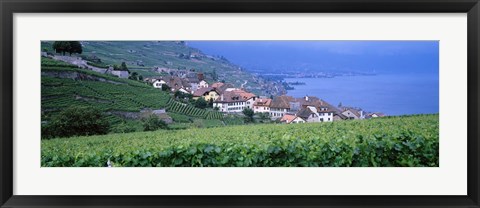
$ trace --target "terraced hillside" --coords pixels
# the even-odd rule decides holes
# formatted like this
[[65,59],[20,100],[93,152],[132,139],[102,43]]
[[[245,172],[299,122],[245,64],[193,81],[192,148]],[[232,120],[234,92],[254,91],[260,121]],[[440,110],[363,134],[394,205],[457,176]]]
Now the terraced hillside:
[[47,58],[42,58],[42,70],[41,89],[42,99],[41,103],[42,111],[42,120],[48,121],[49,116],[62,109],[71,106],[85,106],[97,108],[103,112],[114,112],[119,113],[138,112],[144,109],[167,109],[167,112],[172,112],[191,117],[206,119],[222,119],[221,113],[196,108],[190,105],[184,104],[174,100],[166,93],[151,86],[141,82],[125,79],[121,79],[116,77],[78,68],[75,66],[62,62]]
[[[173,70],[194,70],[197,72],[203,72],[208,82],[224,81],[232,84],[236,87],[243,87],[247,90],[255,93],[259,95],[281,94],[284,90],[283,85],[262,79],[244,70],[241,67],[229,62],[226,58],[207,55],[197,49],[189,47],[188,44],[182,41],[82,41],[83,48],[83,52],[81,56],[98,57],[104,64],[119,64],[125,61],[129,69],[138,73],[144,77],[159,76],[162,72],[162,70],[152,70],[157,67],[168,73]],[[42,50],[52,52],[53,54],[52,42],[42,42]]]

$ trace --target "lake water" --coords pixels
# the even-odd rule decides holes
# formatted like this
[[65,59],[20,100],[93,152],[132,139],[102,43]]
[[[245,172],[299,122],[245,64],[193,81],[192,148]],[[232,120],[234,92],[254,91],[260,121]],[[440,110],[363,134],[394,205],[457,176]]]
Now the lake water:
[[439,80],[438,75],[377,75],[375,76],[343,76],[331,78],[289,78],[284,80],[288,82],[303,82],[307,84],[303,85],[294,85],[295,90],[289,90],[287,94],[296,97],[302,97],[306,95],[315,96],[320,98],[337,107],[340,102],[345,106],[359,107],[367,111],[374,112],[382,112],[388,115],[427,114],[439,112]]

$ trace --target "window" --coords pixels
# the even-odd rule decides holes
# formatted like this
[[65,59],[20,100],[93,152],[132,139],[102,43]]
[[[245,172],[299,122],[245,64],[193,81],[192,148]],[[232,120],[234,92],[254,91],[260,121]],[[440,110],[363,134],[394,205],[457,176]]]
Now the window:
[[330,118],[328,118],[328,121],[330,121]]

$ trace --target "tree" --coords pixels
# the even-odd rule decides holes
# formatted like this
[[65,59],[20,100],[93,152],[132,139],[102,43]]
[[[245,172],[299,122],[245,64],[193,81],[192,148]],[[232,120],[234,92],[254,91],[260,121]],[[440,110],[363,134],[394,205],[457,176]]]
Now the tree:
[[72,55],[72,53],[82,54],[83,51],[81,43],[78,41],[69,41],[70,43],[70,50],[68,51],[70,56]]
[[152,115],[149,116],[143,119],[142,118],[143,123],[144,131],[154,131],[160,129],[168,129],[168,125],[162,120],[157,116],[152,114]]
[[129,79],[134,80],[138,80],[138,73],[136,72],[134,72],[130,74]]
[[166,84],[162,84],[161,88],[163,92],[164,91],[169,92],[171,91],[171,88]]
[[120,68],[121,71],[126,71],[130,72],[125,62],[122,62]]
[[244,121],[246,122],[244,123],[249,123],[253,122],[254,111],[253,110],[249,108],[246,108],[242,111],[245,116]]
[[174,98],[176,99],[180,99],[182,97],[183,99],[183,93],[180,91],[178,90],[174,92]]
[[65,53],[69,53],[69,55],[71,55],[75,53],[81,54],[83,51],[81,43],[78,41],[55,41],[52,46],[56,53],[62,53],[62,55],[65,55]]
[[210,98],[208,104],[209,107],[212,108],[213,108],[213,98]]
[[73,106],[75,107],[70,107],[63,110],[57,115],[52,118],[51,121],[44,126],[42,126],[42,138],[64,137],[79,136],[90,135],[105,134],[109,132],[110,125],[105,116],[98,110],[94,108],[88,107],[81,107]]
[[195,102],[194,106],[201,109],[205,109],[208,105],[208,104],[203,97],[199,97],[201,98],[198,98]]

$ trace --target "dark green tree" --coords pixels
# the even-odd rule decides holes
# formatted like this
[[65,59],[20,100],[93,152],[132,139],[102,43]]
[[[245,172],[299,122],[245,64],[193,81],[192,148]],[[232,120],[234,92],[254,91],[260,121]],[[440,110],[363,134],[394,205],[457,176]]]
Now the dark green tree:
[[245,116],[244,119],[245,123],[250,123],[254,121],[253,119],[254,113],[254,111],[253,110],[249,108],[245,108],[242,112]]
[[163,84],[161,88],[163,92],[164,91],[169,92],[171,91],[171,89],[167,84]]
[[120,70],[125,71],[126,71],[130,72],[125,62],[122,62],[120,68]]
[[74,53],[81,54],[82,54],[83,50],[81,43],[78,41],[69,41],[70,43],[70,50],[68,51],[70,56]]
[[52,46],[56,53],[62,53],[62,55],[66,55],[64,54],[69,53],[69,55],[71,55],[75,53],[81,54],[83,51],[81,43],[78,41],[55,41]]
[[136,72],[134,72],[129,75],[129,79],[134,80],[138,80],[138,73]]
[[98,110],[94,108],[88,107],[70,107],[63,110],[58,114],[51,119],[49,123],[42,127],[42,138],[64,137],[79,136],[90,135],[105,134],[109,132],[110,125],[105,116]]
[[208,105],[208,104],[203,97],[199,97],[201,98],[198,98],[195,102],[194,106],[201,109],[205,109]]
[[208,104],[209,107],[212,108],[213,108],[213,98],[210,98]]

